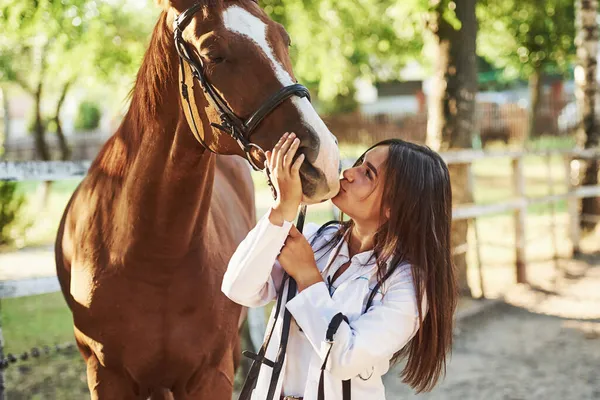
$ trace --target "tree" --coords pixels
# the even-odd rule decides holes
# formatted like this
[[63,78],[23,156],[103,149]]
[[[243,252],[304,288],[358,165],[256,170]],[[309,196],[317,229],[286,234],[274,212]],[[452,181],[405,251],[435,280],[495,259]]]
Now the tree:
[[420,35],[414,31],[413,26],[408,26],[403,23],[411,20],[415,16],[401,14],[405,6],[394,0],[316,0],[308,2],[303,0],[262,0],[261,4],[269,16],[284,25],[292,38],[291,55],[295,73],[299,80],[310,87],[316,88],[319,99],[327,111],[347,110],[353,108],[354,82],[359,76],[373,80],[397,78],[401,66],[420,51],[422,44]]
[[564,74],[568,72],[574,49],[573,43],[574,35],[574,8],[572,0],[482,0],[477,9],[478,19],[489,22],[482,25],[478,41],[478,52],[498,68],[503,68],[507,78],[520,78],[529,80],[530,100],[528,136],[532,137],[539,133],[538,116],[540,111],[543,76],[549,73]]
[[16,83],[34,98],[34,134],[37,153],[42,160],[49,160],[50,156],[46,143],[42,112],[42,103],[45,98],[55,97],[55,106],[50,120],[54,123],[62,150],[61,159],[67,159],[69,151],[63,132],[60,116],[61,110],[69,91],[79,79],[107,79],[112,74],[122,74],[123,70],[132,75],[143,52],[143,47],[150,29],[147,19],[141,18],[139,10],[134,12],[123,4],[115,3],[102,3],[86,0],[64,0],[60,1],[42,0],[6,0],[0,7],[0,29],[3,33],[0,43],[0,80]]
[[[430,95],[427,138],[428,145],[437,151],[471,148],[474,129],[474,120],[475,100],[477,89],[476,43],[478,26],[475,13],[476,0],[463,0],[456,2],[449,0],[431,0],[428,26],[434,37],[437,59],[435,66],[433,87]],[[454,204],[471,203],[474,195],[468,190],[468,165],[451,165],[450,170]],[[467,281],[467,273],[466,252],[460,252],[454,256],[454,261],[459,273],[459,282],[461,294],[471,296],[471,292]],[[467,242],[468,221],[454,221],[452,228],[452,245],[454,250]]]
[[[596,67],[598,52],[598,0],[576,0],[576,9],[577,35],[576,40],[578,63],[575,73],[577,105],[580,118],[580,123],[577,136],[578,145],[588,149],[597,148],[600,143],[600,133],[595,113],[597,89],[597,80]],[[581,210],[581,221],[583,230],[592,230],[596,225],[596,221],[589,217],[597,217],[600,213],[600,205],[597,198],[582,199]],[[599,160],[588,160],[585,164],[583,176],[581,185],[598,185]]]

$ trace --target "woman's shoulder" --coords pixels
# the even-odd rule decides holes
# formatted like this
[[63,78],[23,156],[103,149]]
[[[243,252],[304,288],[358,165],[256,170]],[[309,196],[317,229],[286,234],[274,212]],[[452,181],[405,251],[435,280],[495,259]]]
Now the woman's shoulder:
[[[401,287],[410,288],[414,287],[414,281],[412,265],[406,261],[402,261],[397,263],[390,274],[388,278],[386,279],[388,288],[394,287],[397,288]],[[392,267],[388,262],[388,268]]]

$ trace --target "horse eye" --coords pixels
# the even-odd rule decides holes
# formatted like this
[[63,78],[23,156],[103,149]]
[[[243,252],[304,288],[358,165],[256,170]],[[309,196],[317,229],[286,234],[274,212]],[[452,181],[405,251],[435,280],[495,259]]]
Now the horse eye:
[[207,58],[211,64],[219,64],[225,61],[225,57],[215,56],[208,55]]

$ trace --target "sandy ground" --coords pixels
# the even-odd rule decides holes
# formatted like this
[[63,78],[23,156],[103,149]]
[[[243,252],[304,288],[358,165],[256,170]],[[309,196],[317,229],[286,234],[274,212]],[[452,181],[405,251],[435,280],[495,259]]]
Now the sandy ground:
[[17,280],[36,277],[56,276],[56,269],[54,257],[54,251],[53,246],[45,246],[43,247],[27,248],[12,252],[0,253],[0,281],[9,280]]
[[475,400],[512,399],[569,400],[600,399],[600,260],[593,260],[589,263],[573,261],[569,279],[563,280],[556,286],[549,282],[546,288],[536,288],[517,286],[505,294],[505,301],[458,324],[452,358],[449,364],[446,379],[430,393],[417,396],[397,378],[400,368],[386,376],[387,399],[400,399],[416,397],[426,399],[471,399]]
[[[554,264],[550,262],[532,262],[529,268],[532,286],[513,285],[514,272],[510,266],[486,266],[486,292],[501,293],[504,300],[478,313],[457,323],[453,354],[448,366],[447,377],[430,393],[417,395],[399,379],[400,366],[385,376],[388,399],[402,399],[416,397],[426,399],[463,400],[526,399],[563,400],[600,399],[600,256],[578,260],[560,260],[561,279],[554,279]],[[49,361],[47,370],[22,371],[12,370],[7,377],[10,397],[17,399],[80,399],[85,391],[83,365],[76,355],[63,362]],[[54,265],[51,248],[42,248],[11,254],[0,254],[0,280],[54,275]],[[477,306],[477,301],[466,301],[461,306],[462,310]],[[27,384],[34,376],[36,381]]]

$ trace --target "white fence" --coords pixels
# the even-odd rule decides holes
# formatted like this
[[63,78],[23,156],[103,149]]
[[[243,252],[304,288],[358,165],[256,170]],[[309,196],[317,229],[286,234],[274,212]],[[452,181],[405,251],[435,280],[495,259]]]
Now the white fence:
[[[574,186],[572,178],[577,167],[573,161],[600,158],[600,150],[506,151],[501,152],[468,150],[447,152],[441,154],[448,165],[461,164],[469,166],[469,183],[472,190],[474,183],[473,162],[484,159],[509,159],[512,163],[513,199],[490,204],[458,204],[453,210],[453,219],[473,221],[480,217],[509,212],[514,212],[515,246],[515,265],[516,281],[520,283],[527,282],[525,240],[527,207],[533,204],[549,203],[554,204],[565,199],[568,203],[569,217],[569,234],[574,251],[578,251],[580,239],[580,217],[578,204],[581,198],[600,197],[600,186]],[[0,180],[21,181],[49,181],[84,177],[90,165],[90,161],[72,162],[36,162],[0,162]],[[566,192],[538,197],[527,197],[525,189],[524,158],[532,155],[545,157],[548,162],[548,185],[552,188],[553,181],[550,171],[550,157],[560,156],[564,160]],[[13,297],[19,294],[37,294],[58,290],[54,277],[43,280],[20,283],[10,282],[0,283],[0,297]],[[466,242],[454,249],[455,253],[468,251]],[[480,270],[479,243],[476,243],[477,258]],[[476,225],[473,225],[477,242],[478,235]],[[481,287],[483,294],[483,283]]]

